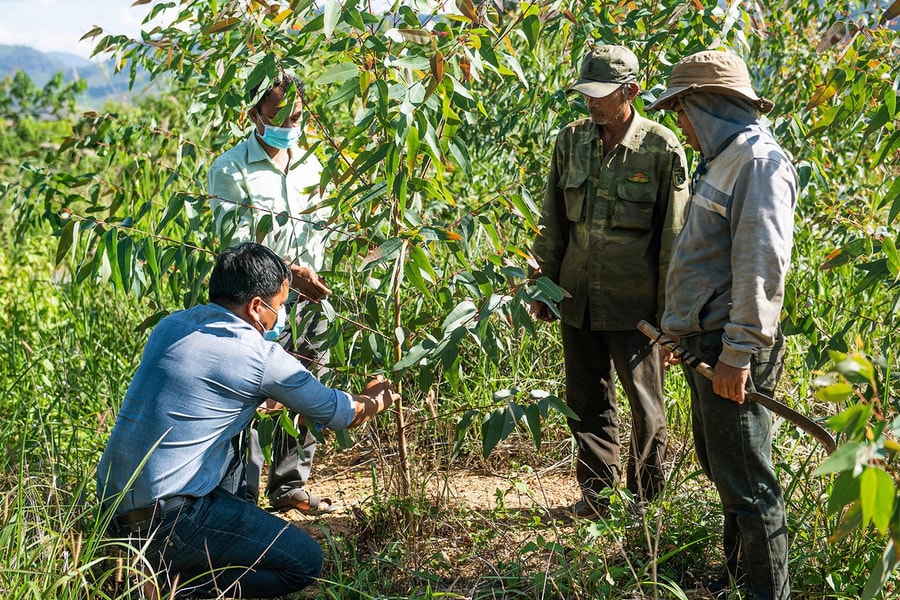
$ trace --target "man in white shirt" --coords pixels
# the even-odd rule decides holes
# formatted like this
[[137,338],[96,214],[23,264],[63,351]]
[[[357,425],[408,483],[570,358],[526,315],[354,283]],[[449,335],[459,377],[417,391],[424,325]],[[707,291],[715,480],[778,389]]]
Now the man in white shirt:
[[[217,158],[208,172],[208,192],[217,230],[223,247],[251,240],[271,248],[289,264],[292,276],[289,309],[294,316],[294,326],[287,328],[278,341],[289,351],[299,356],[304,364],[321,379],[329,355],[320,340],[328,325],[317,304],[332,292],[318,273],[323,266],[328,231],[324,225],[330,213],[322,208],[319,193],[321,166],[316,157],[296,146],[303,132],[303,84],[291,75],[284,75],[262,94],[248,113],[255,127],[247,138]],[[318,497],[304,489],[311,467],[316,445],[315,439],[302,423],[298,423],[299,437],[295,439],[277,425],[273,442],[273,457],[266,490],[271,506],[276,509],[296,509],[309,515],[335,509],[328,499]],[[248,497],[256,502],[259,495],[259,476],[263,458],[254,430],[250,440],[250,458],[247,474]]]

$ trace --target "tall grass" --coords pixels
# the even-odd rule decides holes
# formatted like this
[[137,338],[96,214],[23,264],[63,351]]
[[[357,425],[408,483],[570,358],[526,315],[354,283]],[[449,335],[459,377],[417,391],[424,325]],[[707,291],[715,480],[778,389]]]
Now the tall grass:
[[[466,408],[490,409],[497,389],[563,391],[562,361],[556,329],[542,326],[534,336],[523,331],[505,333],[509,359],[499,365],[483,360],[454,386],[438,381],[432,400],[412,403],[410,438],[416,449],[418,486],[410,498],[388,498],[382,482],[392,467],[390,436],[377,427],[368,428],[357,439],[376,453],[371,500],[351,516],[351,529],[339,532],[322,523],[327,560],[322,583],[297,598],[347,599],[376,598],[678,598],[719,568],[720,510],[715,492],[693,459],[687,389],[677,370],[667,376],[667,405],[670,428],[670,482],[664,494],[640,514],[631,513],[627,496],[613,495],[610,518],[597,522],[560,520],[558,508],[543,503],[541,489],[529,489],[518,476],[537,471],[572,472],[572,449],[563,417],[553,414],[545,424],[541,449],[536,450],[527,431],[516,432],[487,459],[481,457],[480,437],[471,430],[457,459],[450,460],[457,416]],[[95,466],[147,336],[135,330],[148,310],[102,285],[71,285],[64,273],[54,273],[49,232],[38,230],[16,241],[0,229],[0,322],[0,351],[5,358],[0,367],[0,441],[4,450],[0,480],[0,597],[19,600],[139,598],[147,578],[140,552],[118,546],[102,536],[106,517],[97,510],[93,480]],[[775,443],[776,467],[785,488],[792,541],[791,564],[796,598],[851,598],[857,596],[877,540],[867,536],[851,536],[838,546],[827,541],[838,522],[825,514],[822,500],[830,482],[810,476],[822,455],[809,439],[780,422]],[[508,474],[510,487],[537,500],[530,511],[509,511],[501,488],[491,506],[459,507],[448,490],[461,468]],[[811,376],[800,348],[795,348],[783,392],[805,410],[805,389]],[[426,483],[436,481],[445,493],[433,495]]]

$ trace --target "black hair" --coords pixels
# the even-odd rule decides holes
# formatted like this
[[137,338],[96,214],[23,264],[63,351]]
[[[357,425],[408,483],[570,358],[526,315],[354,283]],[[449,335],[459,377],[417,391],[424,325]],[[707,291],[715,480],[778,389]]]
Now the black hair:
[[[253,107],[258,111],[274,89],[281,88],[287,91],[291,84],[295,87],[297,100],[305,101],[305,84],[299,78],[292,74],[288,73],[282,73],[281,77],[276,77],[272,84],[257,100]],[[250,98],[256,98],[259,93],[260,83],[250,90]]]
[[246,304],[256,296],[269,300],[280,291],[285,281],[289,281],[291,276],[290,270],[283,260],[271,250],[263,245],[251,242],[247,242],[222,251],[218,257],[210,278],[209,287],[209,297],[211,302],[229,306],[241,306]]

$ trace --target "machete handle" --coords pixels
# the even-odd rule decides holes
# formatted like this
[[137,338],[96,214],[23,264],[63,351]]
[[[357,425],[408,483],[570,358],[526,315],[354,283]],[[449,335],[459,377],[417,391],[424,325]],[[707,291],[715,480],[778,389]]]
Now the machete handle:
[[657,329],[647,321],[642,320],[637,325],[638,329],[654,342],[667,349],[680,360],[692,368],[711,381],[713,380],[713,368],[691,353],[673,339]]
[[[748,398],[757,402],[771,411],[797,426],[811,435],[823,446],[829,455],[836,449],[836,443],[832,435],[816,422],[812,421],[809,417],[798,412],[783,403],[768,396],[757,392],[748,392]],[[640,321],[636,327],[654,342],[668,349],[684,363],[693,368],[708,379],[713,380],[713,369],[697,357],[690,353],[673,339],[658,330],[646,321]]]

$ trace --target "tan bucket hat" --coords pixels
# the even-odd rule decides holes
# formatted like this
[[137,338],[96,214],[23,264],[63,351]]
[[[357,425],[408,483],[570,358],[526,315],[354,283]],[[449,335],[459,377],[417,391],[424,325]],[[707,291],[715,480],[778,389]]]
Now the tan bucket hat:
[[633,83],[637,81],[639,69],[638,58],[632,51],[625,47],[616,45],[605,45],[594,49],[582,59],[579,79],[568,88],[567,92],[577,91],[595,98],[605,97],[612,93],[622,85],[628,83]]
[[760,97],[753,90],[747,66],[739,56],[728,52],[716,51],[702,51],[683,58],[673,66],[669,77],[668,88],[654,103],[647,107],[649,110],[670,109],[677,98],[683,95],[698,91],[723,94],[742,98],[754,104],[761,113],[768,113],[774,106],[771,101]]

